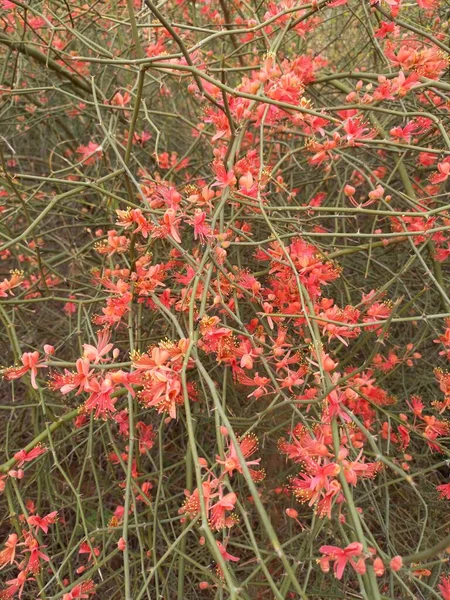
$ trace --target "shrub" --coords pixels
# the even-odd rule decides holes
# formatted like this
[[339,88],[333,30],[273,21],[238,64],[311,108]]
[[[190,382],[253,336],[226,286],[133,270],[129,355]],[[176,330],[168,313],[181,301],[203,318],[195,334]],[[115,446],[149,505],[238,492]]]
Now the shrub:
[[239,0],[70,2],[0,0],[1,93],[1,257],[4,272],[0,284],[3,360],[2,419],[0,599],[148,598],[321,599],[450,598],[449,549],[449,438],[450,376],[445,369],[450,356],[450,301],[448,293],[450,141],[449,137],[448,8],[438,0],[244,2]]

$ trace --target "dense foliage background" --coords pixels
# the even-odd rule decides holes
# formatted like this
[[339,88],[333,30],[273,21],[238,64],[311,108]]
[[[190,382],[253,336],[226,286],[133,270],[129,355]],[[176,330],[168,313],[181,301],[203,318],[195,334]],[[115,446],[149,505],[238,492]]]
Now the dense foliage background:
[[450,599],[450,445],[450,388],[449,207],[450,152],[449,5],[445,0],[316,0],[312,2],[251,0],[93,0],[0,0],[0,338],[3,372],[0,407],[0,599],[198,599]]

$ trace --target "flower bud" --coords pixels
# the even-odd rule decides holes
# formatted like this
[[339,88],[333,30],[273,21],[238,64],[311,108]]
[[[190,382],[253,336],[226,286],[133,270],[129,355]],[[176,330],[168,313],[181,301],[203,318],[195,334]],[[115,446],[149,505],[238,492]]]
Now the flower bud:
[[344,187],[344,194],[349,197],[354,195],[356,191],[356,189],[352,186],[348,184],[347,183]]
[[118,540],[117,546],[119,550],[123,552],[125,549],[127,545],[127,544],[126,540],[122,537]]
[[398,555],[394,557],[393,557],[390,562],[390,567],[393,571],[397,572],[398,571],[402,568],[403,564],[402,557]]
[[374,559],[373,567],[376,577],[380,577],[384,574],[385,570],[385,568],[382,559],[378,557]]

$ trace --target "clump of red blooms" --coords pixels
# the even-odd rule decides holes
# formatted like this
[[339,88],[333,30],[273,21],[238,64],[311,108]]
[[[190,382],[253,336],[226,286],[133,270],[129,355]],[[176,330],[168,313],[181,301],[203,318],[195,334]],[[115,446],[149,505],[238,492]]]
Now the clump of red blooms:
[[[301,303],[289,278],[294,276],[294,269],[271,262],[274,273],[282,268],[283,274],[270,279],[267,288],[248,272],[235,273],[237,295],[247,292],[255,299],[259,296],[269,329],[269,334],[254,319],[248,326],[249,335],[237,334],[222,323],[219,317],[203,315],[198,322],[198,349],[229,367],[237,386],[249,387],[248,399],[272,398],[278,389],[287,392],[292,400],[304,403],[306,412],[314,405],[321,411],[311,429],[299,422],[278,444],[279,451],[302,470],[291,478],[287,488],[297,501],[310,507],[319,517],[347,522],[346,502],[342,489],[342,477],[351,488],[359,485],[360,480],[376,478],[384,467],[380,460],[370,460],[365,453],[367,434],[377,422],[377,409],[393,405],[397,400],[376,383],[376,371],[389,372],[401,363],[411,366],[421,357],[409,344],[401,360],[392,349],[385,360],[379,353],[373,360],[374,368],[361,371],[350,366],[341,371],[329,348],[321,347],[320,354],[311,344],[306,353],[293,352],[294,341],[283,317],[269,316],[274,313],[301,313]],[[127,392],[146,409],[154,409],[169,421],[178,418],[185,401],[197,403],[202,400],[195,381],[183,381],[183,376],[195,371],[195,361],[190,355],[190,339],[183,338],[175,342],[164,340],[141,353],[133,352],[129,371],[115,368],[113,362],[122,352],[111,343],[113,329],[120,325],[122,319],[116,318],[98,331],[96,344],[83,344],[83,354],[77,360],[74,370],[59,370],[47,364],[54,360],[54,348],[46,345],[43,355],[37,351],[24,353],[21,358],[22,365],[5,369],[2,374],[7,381],[29,376],[31,386],[36,389],[43,369],[52,371],[47,384],[53,391],[82,398],[74,425],[80,428],[91,414],[96,419],[111,420],[117,424],[119,435],[126,439],[130,435],[127,409],[116,405]],[[263,481],[265,473],[255,455],[259,442],[254,434],[246,434],[235,444],[223,427],[224,450],[210,465],[206,459],[199,459],[204,478],[201,489],[185,490],[186,498],[179,511],[183,518],[200,518],[203,512],[213,533],[226,529],[228,537],[239,519],[234,511],[238,497],[234,491],[228,491],[226,483],[242,472],[244,462],[254,483]],[[388,318],[393,306],[375,301],[374,293],[362,298],[362,310],[348,306],[339,310],[332,299],[319,298],[321,288],[339,275],[335,267],[317,255],[312,247],[300,239],[287,246],[287,252],[297,269],[296,273],[314,301],[318,323],[328,344],[334,339],[347,347],[350,340],[362,335],[359,327],[348,328],[349,324],[370,322],[369,328],[376,333],[381,331],[375,320]],[[14,598],[49,559],[34,536],[40,531],[47,534],[58,513],[54,511],[42,517],[34,513],[24,520],[30,529],[10,535],[0,556],[1,565],[16,564],[19,572],[0,594],[0,598]],[[432,452],[440,452],[439,438],[448,436],[450,429],[448,422],[431,413],[418,396],[408,399],[413,419],[402,413],[399,425],[394,427],[387,421],[381,423],[378,434],[404,453],[408,449],[413,433],[422,436]],[[323,545],[318,563],[324,572],[328,572],[332,563],[336,578],[341,579],[347,563],[360,575],[366,573],[366,560],[370,559],[377,577],[383,575],[386,563],[373,548],[364,552],[361,542],[352,542],[345,548]],[[9,478],[23,479],[23,467],[47,452],[45,447],[38,445],[15,453],[13,466],[1,481],[4,488]],[[113,292],[110,302],[125,297],[130,308],[132,301],[126,270],[121,270],[120,279],[114,285],[112,273],[102,277],[102,284]],[[140,455],[152,450],[157,434],[152,425],[138,420],[135,430]],[[450,378],[438,368],[435,375],[445,399],[432,404],[442,414],[450,404]],[[141,491],[136,501],[150,502],[151,481],[144,481],[133,458],[131,475]],[[149,282],[141,260],[134,279],[135,301],[141,302],[142,281]],[[74,587],[64,598],[86,597],[96,589],[91,581]],[[276,380],[260,375],[263,358],[274,366]],[[161,292],[158,301],[181,312],[186,298],[170,302]],[[297,335],[305,328],[306,316],[293,316],[291,323]],[[118,506],[108,525],[117,526],[123,522],[123,507]],[[79,553],[88,555],[88,562],[100,551],[83,542]],[[113,453],[108,457],[112,464],[128,463],[127,451],[119,457]],[[219,550],[225,561],[239,561],[218,541]],[[450,483],[436,486],[442,498],[450,498]],[[330,391],[321,397],[320,383],[325,374],[329,379]],[[158,284],[162,286],[167,268],[151,268],[151,274],[159,273]],[[337,452],[332,431],[332,422],[337,422],[339,445]],[[263,258],[272,261],[279,248],[274,244]],[[447,348],[447,330],[435,341]],[[16,548],[22,548],[23,560],[16,562]],[[354,423],[355,416],[364,424],[364,432]],[[145,303],[151,306],[154,301],[145,295]],[[410,469],[406,457],[401,468]],[[124,295],[113,294],[119,286]]]
[[[377,493],[399,482],[417,490],[413,466],[421,473],[423,457],[448,457],[450,394],[450,320],[445,278],[450,252],[450,214],[444,202],[450,179],[450,147],[446,131],[449,109],[448,84],[440,81],[448,70],[448,41],[437,0],[371,0],[365,8],[376,47],[385,64],[379,74],[364,67],[340,74],[333,53],[298,50],[334,11],[346,11],[352,1],[265,2],[253,13],[244,2],[165,3],[172,26],[150,2],[117,2],[119,13],[112,18],[101,5],[96,25],[106,43],[113,23],[131,23],[133,50],[158,83],[157,97],[174,106],[176,85],[200,111],[181,113],[194,138],[176,150],[159,146],[160,132],[140,105],[143,90],[131,81],[102,92],[94,64],[128,57],[110,41],[104,51],[96,41],[75,52],[70,32],[91,8],[79,5],[65,18],[45,4],[41,15],[9,0],[0,0],[3,34],[14,37],[16,30],[40,32],[26,52],[45,64],[34,43],[55,53],[48,67],[85,94],[64,112],[83,126],[89,110],[103,111],[118,127],[113,137],[104,126],[55,152],[71,169],[66,181],[81,187],[107,182],[118,156],[124,184],[109,191],[101,220],[87,199],[84,211],[90,269],[79,289],[68,285],[71,279],[43,261],[53,238],[36,237],[27,213],[25,232],[14,247],[8,243],[16,221],[9,221],[0,260],[20,265],[0,281],[1,320],[13,332],[19,307],[54,301],[78,335],[67,361],[66,337],[22,350],[11,333],[16,363],[1,370],[5,381],[20,381],[39,407],[55,397],[69,410],[56,417],[49,402],[41,434],[24,429],[22,442],[0,467],[0,492],[6,492],[12,525],[0,548],[0,567],[7,575],[0,588],[0,600],[45,597],[46,577],[54,577],[61,600],[90,599],[105,582],[99,565],[107,562],[109,541],[114,540],[113,556],[125,565],[139,554],[139,569],[147,569],[144,559],[165,554],[143,527],[142,511],[166,502],[161,481],[171,478],[171,465],[155,462],[155,454],[187,436],[186,487],[177,489],[178,514],[154,512],[156,518],[207,549],[199,590],[234,585],[234,577],[247,578],[245,567],[256,561],[266,576],[279,577],[279,559],[290,563],[301,545],[281,544],[268,524],[275,502],[295,534],[307,536],[317,579],[329,573],[342,583],[342,594],[380,590],[387,594],[393,581],[425,580],[432,574],[426,563],[445,550],[441,545],[422,562],[391,541],[378,520]],[[71,538],[76,567],[50,551],[56,528],[65,528],[64,505],[38,511],[32,499],[24,503],[18,490],[33,490],[35,473],[44,464],[61,468],[52,434],[63,425],[80,437],[88,430],[109,436],[110,452],[96,459],[111,474],[114,504],[106,491],[102,530],[91,534],[83,512],[83,536]],[[373,252],[399,252],[424,265],[428,282],[414,295],[403,291],[399,267],[374,288],[366,284]],[[233,48],[252,48],[237,58],[230,72],[203,45],[205,33],[226,34]],[[9,219],[9,201],[26,208],[37,200],[51,207],[57,195],[39,190],[27,199],[9,175],[0,212]],[[426,345],[416,331],[428,315],[416,313],[423,294],[435,309],[433,343]],[[406,393],[405,379],[424,363],[431,375],[428,388]],[[274,560],[258,555],[264,536],[238,537],[248,526],[265,530],[275,551]],[[0,88],[0,94],[21,106],[35,76],[26,83]],[[296,179],[286,165],[298,152],[310,180]],[[22,107],[30,115],[44,111],[50,95],[43,86],[39,99]],[[450,502],[450,481],[432,481],[433,498]],[[78,329],[87,301],[86,289],[96,290],[88,305],[96,307],[84,332]],[[435,592],[450,600],[450,577],[445,566]],[[367,272],[356,261],[354,271],[345,257],[367,251]],[[299,574],[294,573],[282,597],[297,597]],[[206,147],[203,167],[189,156],[198,142]],[[411,13],[429,21],[426,30],[409,26]],[[147,318],[152,320],[145,343],[135,335]],[[280,30],[297,41],[278,50]],[[266,579],[257,598],[274,594]],[[5,166],[18,169],[21,161],[12,157]],[[35,499],[45,506],[41,485]],[[66,475],[65,488],[76,489]],[[387,112],[386,128],[378,121]],[[283,464],[290,475],[280,477]]]
[[[259,466],[260,458],[249,459],[254,455],[258,448],[258,441],[255,435],[248,434],[239,440],[237,446],[229,439],[223,457],[216,456],[216,464],[221,471],[219,475],[215,474],[205,459],[199,459],[200,466],[207,475],[207,479],[202,485],[202,492],[197,488],[192,492],[185,490],[186,500],[178,512],[192,518],[199,517],[202,513],[202,508],[205,513],[212,531],[232,528],[239,520],[238,516],[232,512],[238,499],[237,495],[233,492],[226,493],[224,487],[224,480],[232,478],[235,473],[242,473],[245,464],[253,481],[260,482],[264,480],[265,474],[263,469],[252,467]],[[227,430],[222,427],[222,434],[227,437]]]

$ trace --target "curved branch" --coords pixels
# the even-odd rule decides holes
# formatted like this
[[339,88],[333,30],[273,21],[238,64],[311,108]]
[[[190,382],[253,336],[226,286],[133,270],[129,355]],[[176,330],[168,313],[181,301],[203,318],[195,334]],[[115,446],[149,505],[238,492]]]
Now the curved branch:
[[34,59],[38,62],[57,73],[61,78],[69,80],[73,85],[88,94],[92,94],[91,86],[80,77],[63,68],[58,62],[50,58],[32,46],[24,42],[14,40],[2,32],[0,35],[0,44],[4,44],[10,48]]

